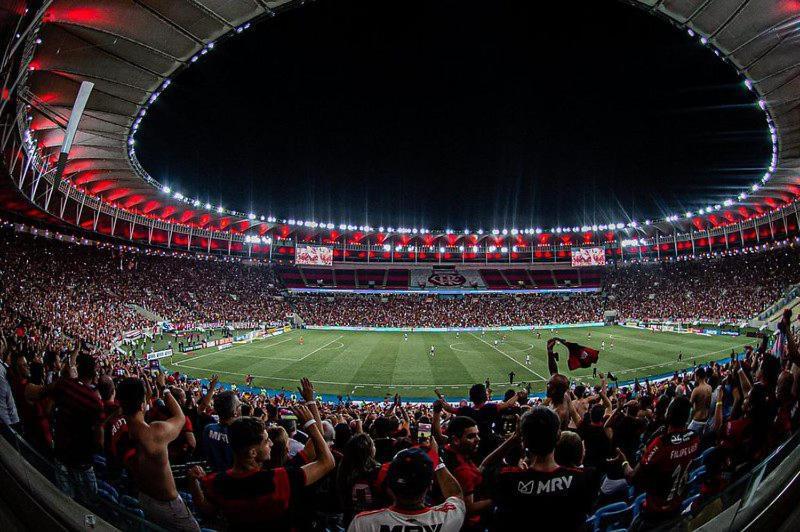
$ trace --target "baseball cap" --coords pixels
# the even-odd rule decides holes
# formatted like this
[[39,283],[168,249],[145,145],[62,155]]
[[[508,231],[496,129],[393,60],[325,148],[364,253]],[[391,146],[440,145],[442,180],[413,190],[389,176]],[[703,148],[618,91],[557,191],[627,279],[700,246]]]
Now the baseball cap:
[[433,477],[433,462],[426,452],[420,448],[408,448],[396,454],[389,466],[387,478],[388,485],[395,494],[404,497],[415,497],[421,495],[431,484]]

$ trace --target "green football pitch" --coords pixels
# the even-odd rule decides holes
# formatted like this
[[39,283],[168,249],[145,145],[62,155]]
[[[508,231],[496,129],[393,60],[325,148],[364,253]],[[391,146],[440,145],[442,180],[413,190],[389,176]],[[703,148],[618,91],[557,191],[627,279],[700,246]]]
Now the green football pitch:
[[[242,384],[246,375],[253,374],[255,387],[294,391],[300,378],[309,376],[320,393],[378,397],[396,393],[406,397],[426,398],[434,396],[434,388],[438,386],[447,397],[464,397],[472,384],[489,379],[496,394],[502,393],[508,388],[510,371],[515,373],[514,383],[530,383],[533,391],[543,391],[548,373],[545,342],[554,335],[598,349],[605,342],[597,367],[600,372],[612,372],[621,381],[674,371],[699,363],[724,358],[735,348],[738,352],[747,342],[745,337],[710,336],[641,330],[617,326],[584,328],[567,328],[556,331],[542,330],[540,340],[530,329],[505,332],[457,333],[409,332],[406,340],[403,333],[387,332],[315,330],[298,330],[220,351],[215,348],[175,355],[160,362],[166,367],[199,378],[207,378],[216,373],[223,382]],[[559,370],[574,380],[595,384],[591,368],[568,371],[566,348],[559,346]],[[683,352],[683,363],[677,360],[679,352]],[[434,356],[430,355],[430,346],[435,346]]]

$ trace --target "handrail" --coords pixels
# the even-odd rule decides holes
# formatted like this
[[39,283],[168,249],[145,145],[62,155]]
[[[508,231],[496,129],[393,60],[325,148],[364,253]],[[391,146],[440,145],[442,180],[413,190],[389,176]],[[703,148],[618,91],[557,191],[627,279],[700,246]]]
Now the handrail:
[[[100,531],[112,531],[116,528],[59,491],[44,475],[27,460],[21,459],[22,453],[4,437],[0,437],[0,497],[13,508],[15,516],[24,521],[25,529],[60,530],[85,530],[90,527]],[[5,435],[19,442],[18,436],[9,429],[13,433]]]

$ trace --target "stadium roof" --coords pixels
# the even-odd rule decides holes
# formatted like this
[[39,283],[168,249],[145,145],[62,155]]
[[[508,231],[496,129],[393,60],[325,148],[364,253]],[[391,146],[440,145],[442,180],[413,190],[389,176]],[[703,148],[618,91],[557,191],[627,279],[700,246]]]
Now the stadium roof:
[[[46,8],[39,33],[31,35],[28,74],[20,94],[21,102],[30,104],[31,134],[45,159],[56,159],[80,81],[87,80],[95,84],[70,155],[64,176],[79,190],[117,206],[148,217],[220,230],[238,223],[244,228],[254,225],[273,226],[281,220],[248,219],[248,214],[226,211],[168,192],[138,165],[132,137],[147,108],[169,84],[171,78],[213,50],[213,44],[223,38],[233,37],[261,19],[304,4],[304,0],[55,0]],[[665,230],[675,223],[698,228],[735,222],[788,203],[800,194],[797,175],[800,141],[800,2],[765,0],[629,0],[631,4],[669,20],[679,29],[697,36],[698,44],[708,46],[742,73],[761,102],[773,131],[777,165],[773,172],[738,199],[735,193],[729,205],[711,206],[708,213],[680,213],[680,220],[661,221]]]

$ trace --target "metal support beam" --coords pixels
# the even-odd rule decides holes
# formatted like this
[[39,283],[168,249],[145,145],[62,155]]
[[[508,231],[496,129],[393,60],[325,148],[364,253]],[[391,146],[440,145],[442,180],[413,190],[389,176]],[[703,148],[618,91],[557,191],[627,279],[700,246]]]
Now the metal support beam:
[[64,195],[61,199],[61,205],[59,213],[59,218],[63,220],[65,211],[68,201],[68,196]]
[[116,225],[118,220],[119,214],[119,207],[114,208],[114,214],[112,218],[111,232],[111,236],[115,236]]
[[83,209],[85,202],[85,195],[82,195],[81,200],[76,208],[76,225],[80,226],[81,218]]

